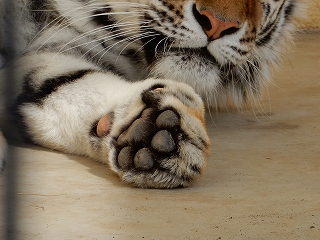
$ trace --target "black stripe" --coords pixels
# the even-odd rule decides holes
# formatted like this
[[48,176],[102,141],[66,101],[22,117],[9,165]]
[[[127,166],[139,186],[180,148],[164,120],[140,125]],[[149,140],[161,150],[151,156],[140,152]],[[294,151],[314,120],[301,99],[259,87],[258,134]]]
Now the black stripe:
[[265,34],[261,39],[260,37],[256,43],[258,47],[259,46],[260,46],[268,44],[271,40],[272,39],[272,35],[275,33],[279,26],[278,25],[279,17],[277,17],[276,20],[268,24],[267,25],[259,35]]
[[284,14],[284,18],[285,16],[286,21],[289,21],[290,18],[293,13],[295,6],[295,5],[296,4],[293,3],[289,4],[289,5],[285,7]]
[[71,83],[81,78],[92,71],[93,70],[81,70],[67,74],[68,75],[59,76],[45,80],[41,87],[39,89],[35,89],[32,85],[32,75],[34,74],[30,74],[27,76],[25,78],[23,86],[23,90],[19,97],[17,99],[17,104],[18,106],[25,103],[32,103],[41,104],[45,98],[47,98],[50,94],[54,92],[60,87],[65,84]]
[[271,41],[272,37],[272,35],[274,31],[273,31],[271,32],[270,32],[261,39],[260,38],[258,42],[257,40],[257,46],[261,46],[265,45]]
[[[23,115],[19,109],[19,106],[15,105],[16,106],[9,107],[7,110],[8,115],[11,122],[13,123],[19,134],[19,137],[21,137],[20,141],[21,140],[27,143],[35,144],[33,140],[32,139],[31,134],[29,134],[27,125],[24,119]],[[5,136],[8,137],[10,140],[10,135]]]
[[258,35],[260,36],[264,35],[262,38],[258,39],[257,43],[256,41],[257,46],[260,46],[265,45],[269,43],[273,37],[273,35],[279,27],[279,22],[282,16],[282,12],[284,7],[285,2],[284,1],[276,13],[276,17],[274,21],[268,23]]
[[248,51],[244,51],[234,46],[230,46],[230,48],[236,52],[241,56],[244,56],[248,54]]
[[76,80],[81,78],[93,70],[80,70],[69,74],[46,80],[40,88],[36,90],[32,85],[32,73],[25,77],[25,81],[23,86],[23,90],[17,99],[15,105],[9,108],[8,112],[17,128],[23,141],[31,143],[34,143],[31,136],[28,132],[28,127],[24,120],[24,117],[20,110],[23,105],[27,103],[34,103],[40,105],[46,97],[55,91],[60,87],[65,84],[71,83],[76,81]]
[[110,13],[112,12],[111,6],[107,5],[106,5],[102,7],[101,8],[94,11],[93,10],[93,15],[92,17],[93,21],[97,24],[101,26],[105,26],[114,25],[116,24],[116,20],[114,19]]
[[266,3],[263,3],[262,5],[264,13],[265,13],[265,20],[267,17],[270,13],[271,9],[270,4]]
[[55,16],[52,18],[55,18],[59,16],[59,12],[52,10],[55,9],[51,2],[47,0],[31,0],[33,1],[28,1],[28,6],[31,17],[34,19],[37,24],[42,25],[48,18],[49,20],[49,16]]
[[145,54],[146,61],[150,64],[152,64],[156,59],[156,55],[161,53],[165,46],[166,42],[167,41],[162,41],[167,38],[160,32],[155,30],[149,30],[149,34],[151,37],[146,36],[146,37],[141,38],[141,40],[143,43],[143,47]]

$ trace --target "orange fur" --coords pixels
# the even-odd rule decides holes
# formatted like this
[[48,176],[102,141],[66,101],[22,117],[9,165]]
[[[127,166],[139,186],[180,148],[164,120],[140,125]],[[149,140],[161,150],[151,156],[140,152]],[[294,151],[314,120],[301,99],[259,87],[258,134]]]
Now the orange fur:
[[237,21],[241,24],[246,20],[251,20],[252,23],[258,24],[258,19],[261,19],[262,10],[260,2],[255,0],[196,0],[196,4],[199,11],[206,10],[210,10],[215,16],[221,20],[228,21]]

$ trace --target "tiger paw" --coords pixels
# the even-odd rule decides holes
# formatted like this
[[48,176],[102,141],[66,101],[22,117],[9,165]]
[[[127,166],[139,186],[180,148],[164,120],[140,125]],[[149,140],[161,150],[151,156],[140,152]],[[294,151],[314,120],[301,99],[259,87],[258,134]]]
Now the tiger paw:
[[[133,109],[127,116],[115,119],[115,125],[122,120],[123,122],[111,131],[112,138],[111,149],[112,147],[110,163],[113,170],[119,174],[123,181],[127,182],[135,186],[145,188],[165,188],[184,187],[189,185],[203,172],[205,165],[205,160],[209,150],[210,143],[204,125],[204,112],[201,99],[193,91],[193,90],[184,84],[176,83],[152,86],[141,94],[141,98],[127,107],[128,110]],[[136,109],[136,114],[131,113]]]

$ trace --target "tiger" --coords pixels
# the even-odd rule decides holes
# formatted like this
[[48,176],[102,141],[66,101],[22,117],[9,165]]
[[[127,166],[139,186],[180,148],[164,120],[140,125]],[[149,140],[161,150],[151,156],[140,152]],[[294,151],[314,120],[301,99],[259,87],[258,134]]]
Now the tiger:
[[1,24],[0,48],[1,82],[0,111],[1,116],[0,153],[3,164],[6,153],[6,139],[17,139],[69,154],[74,154],[97,160],[107,165],[124,182],[131,186],[143,188],[173,188],[189,186],[204,173],[210,149],[210,140],[206,129],[205,112],[209,109],[217,110],[231,106],[241,108],[251,99],[259,98],[263,89],[270,82],[273,67],[279,62],[281,51],[292,40],[301,5],[297,0],[85,0],[22,0],[10,1],[0,0]]

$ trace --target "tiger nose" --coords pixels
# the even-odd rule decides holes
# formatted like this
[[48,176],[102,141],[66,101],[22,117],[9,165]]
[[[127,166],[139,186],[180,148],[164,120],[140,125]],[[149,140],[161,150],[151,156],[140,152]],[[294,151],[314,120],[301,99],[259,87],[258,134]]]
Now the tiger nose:
[[239,28],[239,23],[236,21],[230,22],[226,22],[222,21],[215,17],[211,11],[207,10],[203,10],[199,13],[202,15],[202,20],[200,24],[201,24],[209,40],[214,40],[223,37],[223,36],[232,34],[236,32]]

